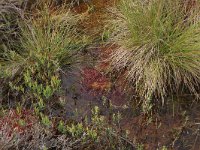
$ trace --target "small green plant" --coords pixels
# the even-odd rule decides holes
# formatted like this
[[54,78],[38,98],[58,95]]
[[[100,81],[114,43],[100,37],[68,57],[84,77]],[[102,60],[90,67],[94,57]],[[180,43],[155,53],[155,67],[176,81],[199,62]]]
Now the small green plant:
[[21,115],[22,111],[22,107],[18,102],[17,108],[16,106],[16,111],[18,115]]
[[89,139],[91,139],[93,141],[97,141],[98,137],[98,134],[96,130],[94,129],[92,129],[86,128],[86,133]]
[[65,125],[63,121],[61,120],[58,125],[58,131],[64,134],[65,134],[67,130]]
[[110,39],[111,31],[109,29],[105,28],[104,29],[104,30],[102,34],[102,38],[101,38],[103,42],[105,42],[109,40]]
[[[46,107],[45,106],[43,99],[40,98],[37,104],[36,103],[37,107],[37,108],[40,112],[42,110]],[[38,112],[37,110],[35,111]]]
[[52,125],[52,123],[48,116],[47,116],[42,113],[40,113],[41,121],[41,122],[45,127],[50,128]]
[[21,127],[23,127],[27,124],[26,123],[24,119],[20,119],[19,118],[18,123]]
[[99,107],[97,106],[95,106],[92,110],[92,116],[91,120],[92,118],[92,123],[96,124],[97,125],[102,125],[102,123],[103,123],[105,118],[104,117],[99,115],[100,111]]
[[121,116],[120,112],[116,113],[115,112],[112,116],[112,119],[113,123],[119,126],[120,125],[120,121],[122,118],[122,114]]
[[139,144],[138,142],[136,149],[139,150],[144,150],[144,145],[143,144]]
[[76,124],[72,124],[71,126],[67,126],[67,132],[71,134],[73,136],[71,137],[76,137],[77,138],[82,136],[84,132],[83,124],[81,123],[77,123],[79,124],[74,125]]

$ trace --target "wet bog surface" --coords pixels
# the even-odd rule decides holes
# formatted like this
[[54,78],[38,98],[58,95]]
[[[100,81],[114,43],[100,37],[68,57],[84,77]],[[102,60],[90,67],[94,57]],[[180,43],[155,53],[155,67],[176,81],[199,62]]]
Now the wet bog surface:
[[75,117],[74,111],[75,112],[76,110],[76,117],[78,117],[78,119],[82,118],[87,115],[90,115],[90,110],[95,106],[99,106],[102,111],[103,115],[107,113],[107,105],[108,101],[112,103],[110,104],[114,106],[117,108],[122,108],[125,104],[126,106],[125,95],[120,90],[119,88],[112,88],[112,84],[110,80],[102,73],[96,69],[91,67],[88,67],[84,66],[83,68],[75,73],[72,73],[67,76],[63,75],[63,85],[62,85],[65,92],[64,97],[65,101],[66,99],[66,104],[65,108],[66,112],[66,116],[71,117]]
[[[86,116],[91,115],[91,109],[95,106],[101,107],[100,108],[102,115],[109,117],[109,111],[120,112],[123,118],[120,123],[123,130],[127,130],[129,134],[129,139],[135,143],[142,143],[145,149],[149,150],[160,149],[165,145],[169,149],[185,150],[190,149],[199,150],[200,141],[198,136],[199,136],[200,121],[199,110],[198,108],[193,108],[188,111],[183,110],[185,106],[173,106],[173,111],[171,109],[152,118],[148,118],[141,113],[136,112],[133,108],[130,101],[134,101],[134,99],[130,99],[123,87],[123,78],[117,83],[112,82],[111,78],[104,72],[109,66],[109,62],[105,61],[111,52],[117,46],[109,45],[101,45],[90,49],[89,54],[85,53],[85,59],[98,59],[96,64],[91,65],[85,64],[81,64],[78,69],[68,74],[63,74],[62,79],[62,88],[65,90],[63,98],[65,101],[63,116],[67,119],[73,119],[78,121],[82,120]],[[115,0],[95,0],[88,3],[81,3],[72,10],[76,13],[87,13],[86,19],[81,26],[88,30],[88,34],[96,34],[96,31],[104,26],[104,20],[106,17],[107,9],[111,6],[115,4]],[[132,93],[132,97],[136,93]],[[138,105],[133,107],[139,107]]]

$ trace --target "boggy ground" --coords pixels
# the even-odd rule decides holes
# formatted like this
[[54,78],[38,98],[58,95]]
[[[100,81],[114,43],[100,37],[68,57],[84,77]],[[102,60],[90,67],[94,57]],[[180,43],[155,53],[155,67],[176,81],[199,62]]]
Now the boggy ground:
[[[56,108],[52,113],[55,117],[73,120],[80,121],[87,115],[91,115],[91,108],[96,105],[100,107],[101,113],[109,119],[111,110],[113,112],[120,112],[122,116],[120,123],[121,128],[128,131],[128,137],[134,144],[138,143],[139,147],[148,150],[164,149],[163,146],[165,146],[169,149],[182,150],[186,150],[190,149],[199,150],[200,148],[199,130],[200,126],[200,113],[199,104],[187,104],[187,98],[183,97],[177,97],[169,100],[168,107],[166,108],[162,108],[158,113],[151,117],[144,116],[132,101],[134,99],[134,95],[130,96],[123,90],[123,85],[119,82],[113,82],[110,76],[105,74],[105,68],[109,66],[105,60],[111,51],[116,47],[110,44],[104,45],[96,45],[88,50],[84,55],[86,60],[98,60],[98,63],[90,63],[82,64],[79,68],[68,74],[62,74],[62,86],[64,93],[59,99],[66,102],[62,108]],[[82,13],[87,16],[86,19],[80,26],[87,30],[89,34],[96,36],[101,36],[99,31],[103,29],[108,7],[115,5],[116,0],[94,0],[88,3],[80,3],[80,5],[74,7],[73,10],[76,13]],[[1,119],[0,124],[1,126]]]
[[[79,110],[78,120],[85,116],[83,115],[90,114],[87,108],[96,105],[97,105],[101,108],[102,112],[105,116],[109,117],[109,111],[119,112],[122,114],[121,127],[129,132],[129,139],[135,143],[139,143],[140,146],[147,150],[162,149],[164,145],[169,149],[185,150],[192,149],[196,150],[200,149],[199,142],[200,144],[199,133],[199,122],[200,118],[199,113],[199,106],[194,104],[188,104],[186,96],[173,98],[169,99],[169,103],[167,108],[161,108],[161,111],[152,117],[148,118],[132,107],[131,97],[126,95],[123,90],[123,86],[119,83],[113,83],[109,77],[103,73],[108,64],[108,63],[104,61],[112,50],[114,50],[115,46],[109,44],[105,45],[101,45],[96,48],[91,48],[89,51],[90,55],[88,56],[101,61],[97,63],[89,66],[87,65],[81,67],[82,72],[68,80],[64,80],[64,88],[68,89],[65,98],[69,100],[66,107],[69,112],[66,113],[73,115],[72,110]],[[107,10],[110,6],[114,5],[116,1],[106,0],[98,1],[100,0],[95,0],[88,4],[82,3],[74,8],[73,11],[77,13],[87,13],[87,18],[81,26],[87,29],[89,34],[98,34],[99,29],[104,27],[104,20],[106,17]],[[110,100],[111,104],[108,109],[103,103],[104,99]],[[190,100],[193,97],[189,97]]]
[[[143,148],[149,150],[160,149],[164,145],[170,149],[185,150],[189,149],[193,149],[197,150],[200,148],[199,145],[199,122],[200,118],[199,113],[199,106],[194,104],[188,104],[186,99],[182,97],[178,98],[174,98],[174,100],[169,100],[168,108],[161,108],[160,112],[149,118],[145,116],[136,108],[133,105],[130,98],[123,92],[122,88],[119,87],[119,85],[114,87],[113,84],[117,84],[111,82],[109,78],[105,75],[101,71],[103,65],[93,66],[95,67],[87,66],[83,66],[82,71],[78,76],[74,76],[65,82],[63,86],[67,89],[65,100],[66,98],[65,115],[66,119],[72,118],[76,120],[80,121],[87,115],[91,115],[91,108],[96,105],[100,107],[102,116],[103,115],[109,118],[109,112],[120,112],[122,116],[122,120],[120,121],[121,129],[129,131],[129,139],[135,143],[139,143],[145,147]],[[111,104],[110,106],[104,104],[106,100],[109,100]]]

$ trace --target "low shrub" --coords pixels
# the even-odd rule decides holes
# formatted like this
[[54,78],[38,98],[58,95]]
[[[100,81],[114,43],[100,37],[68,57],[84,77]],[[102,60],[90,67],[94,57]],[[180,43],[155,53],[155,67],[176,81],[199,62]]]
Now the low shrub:
[[130,150],[134,149],[135,145],[128,139],[127,134],[124,130],[120,129],[119,122],[121,118],[120,114],[113,114],[113,124],[108,124],[105,116],[101,116],[99,107],[95,106],[92,110],[92,116],[85,117],[84,121],[70,123],[66,121],[56,121],[53,119],[46,116],[41,115],[41,121],[39,121],[37,116],[32,115],[32,111],[25,110],[17,111],[13,110],[1,118],[0,116],[0,145],[3,150],[10,149],[28,149],[32,150],[37,149],[64,149],[81,150],[86,149],[91,150],[95,149],[100,150],[104,149],[107,150],[114,149],[126,150]]

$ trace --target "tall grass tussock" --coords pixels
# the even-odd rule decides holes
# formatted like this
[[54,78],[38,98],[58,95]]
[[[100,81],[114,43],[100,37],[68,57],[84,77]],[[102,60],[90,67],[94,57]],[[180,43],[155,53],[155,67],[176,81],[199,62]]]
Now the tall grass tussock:
[[46,98],[47,100],[54,93],[58,90],[60,82],[59,72],[63,70],[69,70],[72,66],[81,61],[79,56],[79,52],[88,44],[88,38],[84,35],[82,30],[77,28],[78,24],[81,20],[81,16],[72,14],[69,8],[63,5],[64,6],[55,7],[51,1],[47,1],[37,1],[33,6],[30,14],[24,13],[25,15],[23,18],[18,20],[18,24],[20,32],[19,42],[17,44],[19,45],[16,50],[9,49],[2,54],[0,68],[3,76],[9,78],[10,87],[19,92],[19,91],[26,95],[25,93],[28,93],[28,97],[32,97],[40,99]]
[[121,70],[126,69],[126,79],[123,79],[133,86],[139,95],[145,100],[155,98],[164,100],[165,97],[174,94],[184,94],[188,92],[198,98],[199,98],[200,82],[200,7],[199,1],[167,0],[150,0],[146,1],[136,0],[121,0],[118,9],[114,10],[115,18],[112,24],[114,25],[114,31],[112,37],[112,41],[119,47],[113,51],[111,58],[111,63],[114,69]]

